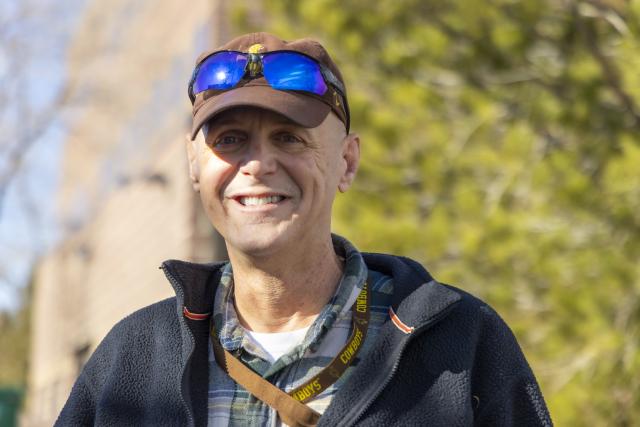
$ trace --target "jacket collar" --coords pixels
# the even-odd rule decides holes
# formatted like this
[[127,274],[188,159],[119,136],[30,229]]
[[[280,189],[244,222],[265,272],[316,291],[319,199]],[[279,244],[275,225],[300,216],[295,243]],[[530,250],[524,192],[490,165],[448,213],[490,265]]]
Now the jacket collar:
[[184,308],[190,313],[203,314],[211,315],[215,290],[218,284],[224,262],[201,264],[178,260],[168,260],[163,262],[160,267],[164,272],[176,293],[177,307],[182,316]]
[[[394,293],[392,301],[392,308],[402,322],[410,327],[418,328],[441,314],[461,299],[460,294],[452,289],[439,283],[418,263],[408,258],[390,255],[374,253],[362,253],[365,263],[370,268],[392,277],[394,281]],[[161,266],[174,289],[177,297],[178,310],[182,311],[185,307],[191,313],[211,313],[215,291],[218,285],[224,262],[201,264],[177,260],[166,260]]]
[[362,253],[363,257],[368,267],[392,277],[394,282],[394,288],[391,308],[399,321],[409,328],[419,328],[423,325],[431,322],[445,313],[461,299],[461,295],[449,287],[438,283],[423,266],[411,259],[404,257],[373,253]]

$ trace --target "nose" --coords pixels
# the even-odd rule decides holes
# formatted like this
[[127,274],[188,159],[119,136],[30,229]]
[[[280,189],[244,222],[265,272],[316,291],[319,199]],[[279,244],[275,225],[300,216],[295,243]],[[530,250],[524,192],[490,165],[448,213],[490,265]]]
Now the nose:
[[249,145],[241,162],[239,169],[242,174],[259,178],[262,176],[272,174],[277,170],[277,163],[276,154],[272,148],[262,141],[252,141]]

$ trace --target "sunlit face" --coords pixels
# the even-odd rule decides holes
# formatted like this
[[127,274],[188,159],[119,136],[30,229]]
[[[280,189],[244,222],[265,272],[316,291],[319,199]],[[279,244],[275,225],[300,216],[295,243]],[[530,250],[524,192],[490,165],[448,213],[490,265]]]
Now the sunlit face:
[[356,135],[346,136],[342,123],[332,114],[317,128],[303,128],[282,116],[266,110],[254,108],[237,108],[219,114],[208,125],[206,140],[199,139],[189,145],[189,151],[192,179],[198,183],[202,203],[211,222],[224,238],[229,251],[237,251],[250,256],[266,256],[278,251],[307,249],[316,242],[324,242],[330,233],[332,204],[337,190],[345,191],[353,181],[359,158],[359,141]]

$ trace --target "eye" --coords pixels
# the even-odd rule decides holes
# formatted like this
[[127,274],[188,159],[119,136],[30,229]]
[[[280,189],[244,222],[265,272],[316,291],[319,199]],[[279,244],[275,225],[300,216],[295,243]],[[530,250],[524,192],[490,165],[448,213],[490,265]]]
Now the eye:
[[239,132],[226,132],[219,135],[213,140],[211,144],[213,149],[217,151],[229,151],[234,149],[242,145],[246,140],[246,135]]
[[288,132],[281,132],[274,135],[274,139],[278,141],[284,143],[289,144],[304,143],[303,139],[292,133]]

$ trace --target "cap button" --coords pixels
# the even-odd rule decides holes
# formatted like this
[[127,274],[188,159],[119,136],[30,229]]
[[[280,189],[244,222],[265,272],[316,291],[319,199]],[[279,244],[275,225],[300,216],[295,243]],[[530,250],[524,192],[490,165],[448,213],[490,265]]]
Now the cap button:
[[256,54],[261,52],[265,49],[263,45],[261,44],[254,44],[250,46],[248,50],[248,53],[252,54]]

